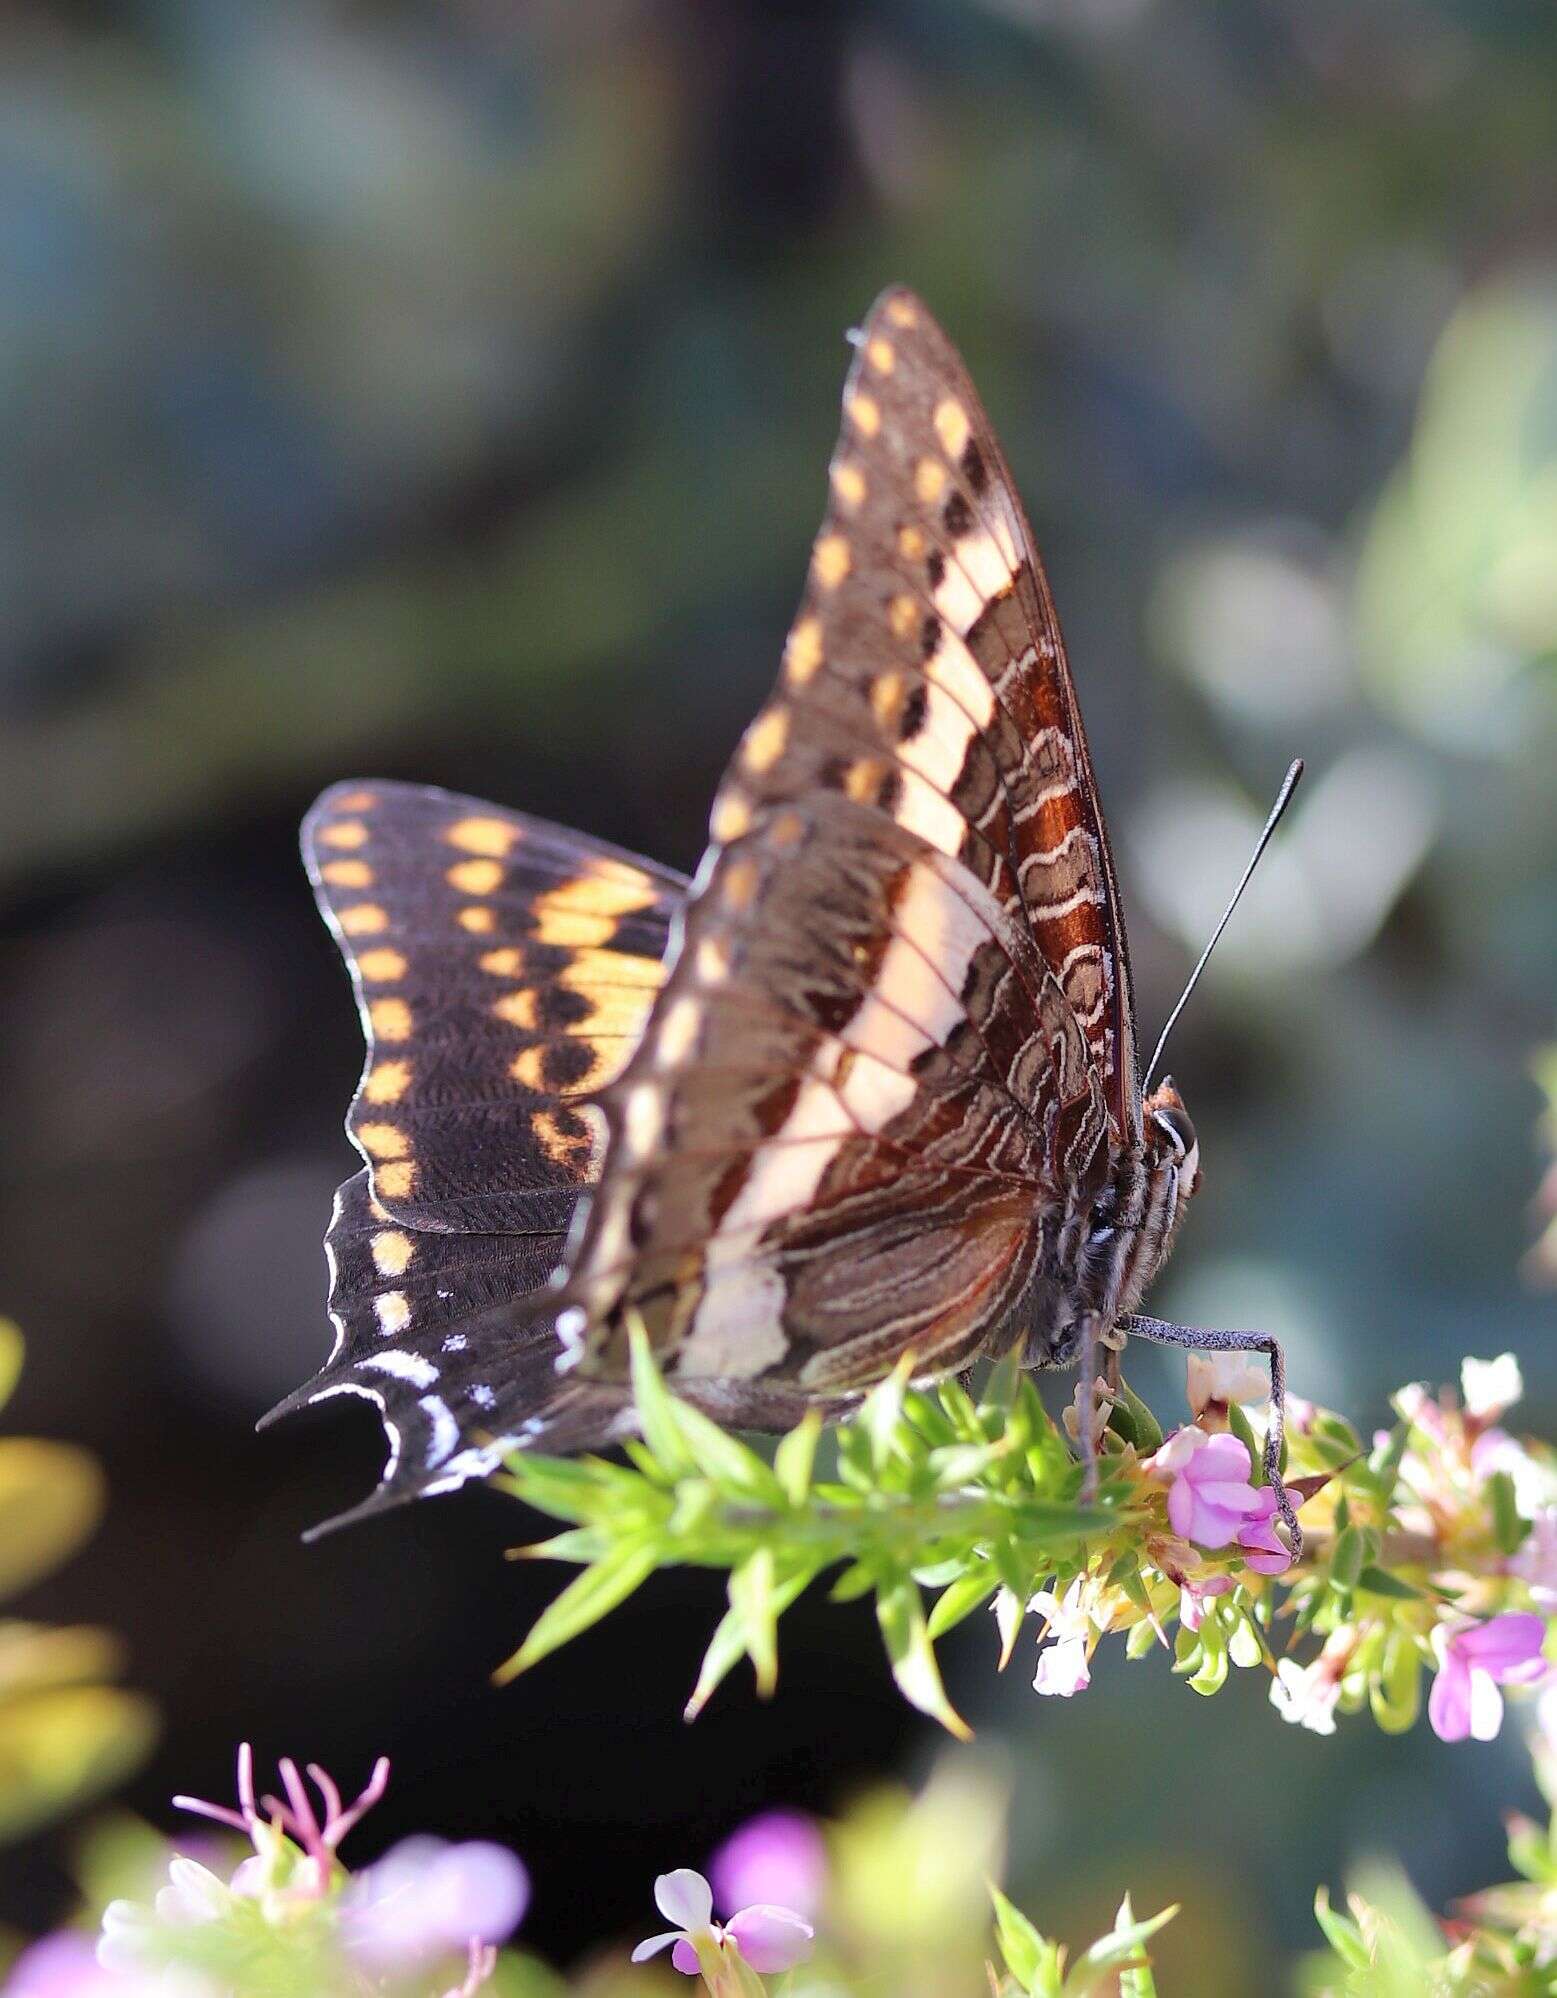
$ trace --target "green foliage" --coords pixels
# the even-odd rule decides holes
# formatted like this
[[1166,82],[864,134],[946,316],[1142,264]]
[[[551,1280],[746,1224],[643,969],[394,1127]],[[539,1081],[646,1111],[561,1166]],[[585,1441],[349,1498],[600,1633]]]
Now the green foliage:
[[[120,1667],[120,1646],[109,1633],[89,1628],[53,1629],[15,1619],[0,1619],[0,1843],[13,1841],[121,1780],[149,1751],[156,1724],[148,1701],[108,1684]],[[71,1556],[96,1527],[103,1507],[103,1479],[93,1459],[72,1446],[34,1439],[0,1438],[0,1598],[25,1589]],[[20,1374],[24,1345],[15,1327],[0,1319],[0,1406],[8,1398]]]
[[1009,1365],[998,1370],[977,1405],[956,1381],[927,1392],[909,1389],[905,1364],[835,1433],[833,1475],[817,1476],[819,1425],[810,1419],[782,1441],[771,1463],[668,1393],[643,1337],[634,1337],[634,1382],[645,1438],[626,1467],[596,1458],[563,1462],[517,1453],[499,1485],[568,1528],[525,1552],[580,1564],[583,1570],[542,1615],[501,1675],[521,1673],[607,1614],[657,1568],[683,1564],[728,1570],[728,1611],[715,1632],[687,1710],[694,1716],[737,1662],[750,1658],[761,1690],[770,1690],[777,1675],[777,1623],[784,1610],[817,1578],[835,1569],[834,1601],[871,1597],[895,1677],[907,1700],[959,1735],[967,1732],[944,1693],[933,1641],[1006,1588],[1024,1601],[1047,1576],[1076,1569],[1089,1549],[1133,1542],[1148,1516],[1130,1449],[1106,1461],[1095,1507],[1079,1501],[1080,1469],[1030,1381]]
[[1091,1945],[1066,1974],[1066,1950],[1044,1937],[998,1890],[991,1889],[996,1911],[997,1939],[1009,1976],[998,1988],[1003,1998],[1082,1998],[1101,1991],[1119,1990],[1123,1998],[1156,1998],[1156,1987],[1144,1944],[1179,1911],[1173,1906],[1146,1921],[1135,1920],[1128,1895],[1122,1902],[1111,1931]]

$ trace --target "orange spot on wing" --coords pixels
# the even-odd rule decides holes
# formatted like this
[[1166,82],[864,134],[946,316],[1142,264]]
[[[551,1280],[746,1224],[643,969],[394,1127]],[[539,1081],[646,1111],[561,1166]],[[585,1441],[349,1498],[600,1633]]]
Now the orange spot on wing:
[[504,995],[494,1003],[492,1010],[496,1016],[511,1025],[526,1031],[534,1030],[538,1025],[538,993],[531,989],[521,989]]
[[927,457],[920,460],[915,470],[914,483],[916,493],[921,502],[930,504],[936,501],[944,487],[946,479],[944,467],[939,461]]
[[407,1159],[410,1151],[409,1139],[400,1128],[388,1122],[368,1121],[357,1125],[355,1135],[363,1148],[376,1160],[393,1161]]
[[826,589],[836,588],[848,574],[851,566],[851,556],[848,541],[843,535],[834,534],[821,537],[815,545],[813,553],[813,569],[819,583]]
[[360,820],[347,820],[333,823],[321,828],[317,836],[319,844],[338,849],[353,850],[362,847],[370,837],[368,829]]
[[375,934],[381,932],[388,927],[388,918],[383,908],[376,904],[365,903],[352,905],[339,911],[336,918],[343,933],[349,936]]
[[396,1102],[405,1094],[411,1080],[411,1064],[404,1059],[378,1063],[369,1073],[363,1085],[363,1093],[366,1100],[374,1105]]
[[803,686],[812,679],[820,667],[823,657],[822,628],[819,620],[813,616],[800,619],[790,633],[785,650],[785,668],[788,679],[794,686]]
[[480,968],[491,975],[505,977],[516,977],[523,969],[523,953],[517,948],[509,946],[490,951],[479,959]]
[[343,859],[326,863],[320,870],[321,879],[333,886],[357,888],[364,888],[372,885],[375,879],[373,870],[365,861]]
[[358,972],[365,981],[376,983],[397,981],[405,975],[408,967],[406,958],[398,950],[379,948],[363,952],[357,961]]
[[495,913],[491,908],[480,905],[468,905],[460,910],[457,920],[462,928],[473,935],[490,934],[496,927]]
[[472,895],[487,895],[496,890],[504,879],[504,868],[494,859],[472,859],[454,865],[447,870],[447,881],[459,892]]
[[380,1274],[391,1277],[402,1276],[414,1258],[415,1248],[410,1237],[399,1230],[381,1230],[372,1237],[371,1248],[374,1264]]
[[538,898],[537,909],[566,910],[602,916],[617,916],[636,912],[652,906],[657,898],[652,881],[634,870],[614,865],[610,870],[582,874],[557,885]]
[[463,851],[496,859],[504,859],[520,837],[519,829],[509,823],[495,817],[474,816],[461,819],[449,827],[443,836],[447,842]]
[[375,1187],[383,1197],[390,1199],[405,1199],[411,1197],[415,1182],[415,1166],[409,1161],[378,1164],[374,1169],[373,1176]]
[[403,1000],[396,998],[383,998],[373,1002],[369,1009],[369,1020],[376,1038],[389,1042],[407,1040],[412,1032],[412,1014],[409,1005]]
[[740,753],[743,766],[754,773],[765,773],[777,763],[787,744],[790,726],[790,712],[780,705],[764,711],[747,730]]

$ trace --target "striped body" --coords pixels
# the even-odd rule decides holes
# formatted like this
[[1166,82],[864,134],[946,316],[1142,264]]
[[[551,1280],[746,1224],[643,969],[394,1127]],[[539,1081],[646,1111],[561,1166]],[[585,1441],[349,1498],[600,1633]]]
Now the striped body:
[[[918,299],[899,289],[879,299],[858,339],[824,519],[774,694],[747,731],[714,800],[708,850],[693,882],[499,808],[388,784],[341,788],[320,801],[304,836],[316,889],[357,978],[371,1052],[350,1125],[368,1170],[342,1192],[355,1227],[409,1245],[335,1272],[336,1355],[303,1393],[369,1392],[408,1435],[385,1490],[439,1489],[485,1469],[514,1442],[566,1448],[609,1439],[627,1427],[628,1328],[641,1321],[676,1389],[727,1420],[781,1428],[809,1405],[841,1409],[910,1353],[928,1378],[1019,1342],[1030,1365],[1063,1364],[1132,1309],[1169,1247],[1198,1174],[1192,1132],[1171,1084],[1142,1104],[1127,953],[1107,834],[1049,587],[998,445],[958,357]],[[406,1272],[453,1254],[445,1237],[489,1238],[478,1298],[458,1271],[414,1293]]]

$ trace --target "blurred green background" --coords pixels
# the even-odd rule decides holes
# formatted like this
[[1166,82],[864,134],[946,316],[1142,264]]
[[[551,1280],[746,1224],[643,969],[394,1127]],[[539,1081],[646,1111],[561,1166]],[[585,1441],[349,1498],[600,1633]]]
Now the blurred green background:
[[[501,1695],[484,1679],[555,1584],[499,1559],[528,1523],[496,1497],[466,1493],[304,1550],[298,1530],[365,1491],[382,1449],[367,1411],[336,1405],[256,1439],[251,1422],[327,1351],[321,1230],[352,1157],[338,1127],[360,1060],[348,990],[295,863],[295,823],[317,787],[342,775],[404,775],[488,794],[690,866],[720,765],[773,675],[821,503],[850,325],[888,279],[918,286],[964,348],[1020,479],[1061,607],[1121,861],[1149,1043],[1293,753],[1311,778],[1178,1037],[1171,1062],[1200,1127],[1207,1183],[1156,1309],[1283,1333],[1295,1388],[1374,1423],[1392,1386],[1513,1345],[1527,1363],[1531,1426],[1557,1425],[1557,1313],[1520,1278],[1537,1169],[1530,1059],[1552,1030],[1557,905],[1557,17],[1547,0],[836,0],[263,0],[76,3],[0,15],[0,1299],[30,1341],[16,1426],[89,1444],[107,1467],[111,1512],[89,1553],[23,1604],[29,1616],[115,1626],[166,1727],[131,1802],[155,1814],[170,1789],[224,1795],[237,1737],[352,1773],[385,1751],[398,1775],[379,1826],[507,1837],[537,1875],[530,1941],[561,1956],[641,1921],[653,1872],[689,1863],[760,1802],[837,1807],[872,1775],[921,1772],[937,1744],[892,1694],[867,1611],[798,1608],[776,1704],[732,1687],[692,1731],[676,1718],[718,1601],[713,1579],[664,1577],[584,1643]],[[949,1650],[950,1689],[1015,1794],[1011,1891],[1049,1931],[1085,1941],[1119,1901],[1187,1903],[1162,1947],[1164,1990],[1245,1994],[1309,1940],[1312,1886],[1364,1852],[1396,1851],[1432,1903],[1502,1875],[1501,1807],[1524,1796],[1521,1752],[1346,1730],[1327,1742],[1282,1727],[1253,1675],[1204,1706],[1157,1665],[1103,1668],[1083,1699],[1039,1702],[1026,1653],[997,1685],[991,1631],[964,1628]],[[59,1835],[0,1859],[0,1918],[40,1926],[67,1891]],[[1136,1381],[1172,1409],[1173,1371],[1143,1357]]]

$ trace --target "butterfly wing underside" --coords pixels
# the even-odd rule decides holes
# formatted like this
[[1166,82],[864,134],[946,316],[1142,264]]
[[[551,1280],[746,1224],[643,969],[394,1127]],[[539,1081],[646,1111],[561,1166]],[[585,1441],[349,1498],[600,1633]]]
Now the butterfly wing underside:
[[515,1309],[558,1268],[578,1191],[597,1168],[604,1124],[588,1093],[621,1070],[658,991],[671,914],[686,889],[682,877],[540,820],[435,789],[379,781],[336,786],[323,796],[304,823],[304,856],[321,908],[351,970],[369,1050],[347,1125],[365,1166],[339,1189],[326,1243],[336,1348],[320,1373],[273,1413],[342,1393],[366,1397],[380,1409],[391,1447],[383,1482],[370,1506],[484,1475],[530,1423],[527,1440],[560,1449],[605,1441],[621,1428],[622,1398],[557,1380],[553,1316]]
[[1002,457],[959,359],[917,298],[896,290],[879,299],[858,339],[825,516],[776,691],[747,732],[713,805],[710,845],[672,942],[670,974],[639,1049],[601,1099],[608,1129],[603,1177],[575,1225],[562,1331],[583,1375],[620,1376],[629,1322],[640,1317],[678,1382],[714,1377],[793,1382],[815,1395],[862,1389],[911,1350],[925,1372],[949,1370],[991,1344],[1031,1286],[1053,1214],[1140,1125],[1129,985],[1112,863],[1052,599]]

